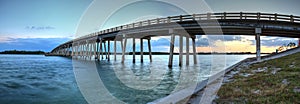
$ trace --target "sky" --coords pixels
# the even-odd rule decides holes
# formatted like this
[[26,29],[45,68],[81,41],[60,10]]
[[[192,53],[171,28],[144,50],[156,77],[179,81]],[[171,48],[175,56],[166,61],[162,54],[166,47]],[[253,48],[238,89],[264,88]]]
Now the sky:
[[[132,0],[119,0],[120,2],[109,0],[30,0],[0,0],[0,51],[9,50],[39,50],[49,52],[58,45],[77,37],[76,34],[80,32],[80,29],[87,27],[93,27],[83,32],[83,35],[111,27],[117,26],[136,21],[155,18],[184,14],[185,10],[169,4],[152,0],[147,0],[135,2]],[[276,13],[300,15],[300,8],[298,5],[300,1],[296,0],[204,0],[213,12],[241,12],[259,12]],[[223,42],[226,46],[226,52],[255,52],[255,41],[253,36],[242,36],[242,34],[235,36],[225,36]],[[262,37],[262,52],[274,52],[276,48],[284,44],[291,42],[297,43],[297,39],[284,38],[278,37]],[[152,39],[153,51],[168,51],[169,39],[165,37],[161,37]],[[200,52],[211,52],[210,45],[219,45],[218,41],[208,45],[207,37],[203,36],[199,36],[197,39],[198,48],[196,49]],[[182,2],[182,0],[172,0],[180,4],[187,5],[191,8],[196,7],[202,7],[203,4],[198,4],[198,2]],[[85,19],[87,15],[95,21],[83,23],[80,21]],[[205,13],[207,10],[197,10],[192,13]],[[89,14],[88,8],[94,10]],[[124,5],[120,3],[124,1]]]

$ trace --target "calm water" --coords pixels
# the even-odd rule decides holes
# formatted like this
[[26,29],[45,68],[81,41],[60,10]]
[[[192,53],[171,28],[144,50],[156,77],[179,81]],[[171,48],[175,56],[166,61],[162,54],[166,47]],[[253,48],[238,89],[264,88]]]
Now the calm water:
[[[168,95],[174,91],[181,89],[181,88],[177,86],[181,82],[181,77],[186,70],[192,69],[199,70],[200,74],[197,80],[202,80],[211,74],[210,69],[222,70],[223,69],[222,65],[218,65],[218,63],[212,62],[214,56],[210,55],[198,55],[198,65],[193,65],[192,57],[190,57],[190,66],[182,68],[178,67],[178,56],[174,56],[174,68],[170,69],[167,66],[168,56],[164,55],[153,55],[153,63],[149,63],[148,56],[145,55],[144,63],[139,63],[139,57],[137,57],[137,63],[133,65],[129,55],[124,65],[119,62],[113,62],[102,61],[96,63],[92,61],[74,61],[70,58],[58,57],[46,57],[42,55],[0,55],[0,102],[4,104],[14,103],[15,104],[33,103],[60,104],[82,104],[87,102],[83,96],[89,99],[86,93],[81,94],[79,88],[83,89],[83,87],[78,87],[73,70],[73,67],[78,67],[78,65],[87,66],[87,68],[79,68],[80,70],[76,73],[88,70],[90,64],[95,67],[102,82],[108,92],[117,99],[126,103],[146,103]],[[225,59],[227,67],[235,63],[248,57],[254,57],[254,55],[227,55]],[[155,80],[144,88],[143,80],[149,82],[149,76],[155,79]],[[128,72],[133,72],[133,76],[141,82],[131,83],[133,79],[132,75]],[[89,75],[81,74],[84,76],[82,80],[89,80],[88,78],[93,75]],[[151,73],[156,73],[162,76],[151,76]],[[218,57],[215,57],[216,60],[222,60]],[[155,84],[156,85],[151,87],[151,84]],[[108,98],[106,102],[110,102]],[[212,68],[212,63],[214,64]]]

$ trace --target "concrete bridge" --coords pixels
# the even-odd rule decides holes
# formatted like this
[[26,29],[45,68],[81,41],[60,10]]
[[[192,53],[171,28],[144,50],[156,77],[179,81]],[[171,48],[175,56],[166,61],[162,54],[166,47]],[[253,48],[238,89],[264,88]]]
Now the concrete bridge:
[[[112,28],[89,34],[67,42],[60,45],[51,51],[50,55],[72,56],[75,59],[94,60],[104,59],[104,55],[107,61],[111,61],[110,54],[114,54],[114,59],[116,62],[117,48],[117,44],[120,43],[122,50],[122,63],[124,63],[126,53],[127,39],[132,38],[133,42],[132,51],[133,63],[136,63],[136,40],[140,39],[140,48],[141,62],[143,62],[143,42],[144,40],[148,41],[149,58],[152,63],[151,45],[150,37],[165,36],[171,36],[169,58],[169,67],[172,67],[173,61],[175,37],[179,35],[179,66],[182,66],[184,53],[183,52],[183,39],[185,36],[186,42],[186,65],[189,65],[189,54],[193,55],[194,60],[194,64],[197,64],[195,39],[197,35],[246,35],[255,36],[256,42],[257,61],[261,61],[261,49],[260,36],[272,36],[281,37],[300,38],[300,16],[286,15],[274,13],[275,14],[267,13],[242,13],[244,12],[229,13],[223,12],[225,13],[212,13],[202,14],[184,15],[160,18],[133,23]],[[114,52],[110,52],[110,42],[114,42],[113,48]],[[192,42],[192,53],[189,52],[190,39]]]

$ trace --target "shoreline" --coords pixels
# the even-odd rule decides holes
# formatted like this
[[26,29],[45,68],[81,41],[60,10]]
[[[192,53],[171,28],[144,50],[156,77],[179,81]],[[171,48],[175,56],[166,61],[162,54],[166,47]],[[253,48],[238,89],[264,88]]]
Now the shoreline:
[[[247,58],[229,67],[224,70],[217,73],[213,75],[208,79],[197,83],[197,88],[198,89],[194,90],[194,93],[188,96],[183,97],[185,98],[180,97],[183,99],[176,99],[176,101],[169,101],[164,103],[171,103],[186,102],[191,104],[198,103],[204,99],[201,99],[204,93],[203,91],[209,86],[208,90],[210,90],[210,97],[205,97],[208,98],[203,100],[210,101],[214,101],[214,100],[219,97],[216,94],[219,89],[220,88],[216,88],[213,86],[217,86],[216,84],[221,83],[219,81],[223,82],[228,77],[224,77],[224,79],[222,79],[223,77],[221,76],[224,76],[232,74],[237,74],[233,70],[237,68],[242,67],[248,66],[254,64],[261,63],[266,61],[275,59],[283,57],[300,52],[300,48],[295,48],[276,54],[271,54],[266,56],[262,56],[262,60],[258,62],[255,57]],[[167,96],[168,97],[161,98],[149,103],[150,104],[166,100],[173,98],[178,98],[177,96],[182,96],[179,94],[173,94],[176,96],[171,95]],[[204,82],[207,85],[203,85]],[[188,89],[184,89],[182,90],[187,90],[188,92]],[[300,91],[300,86],[298,90]],[[223,85],[220,86],[220,87],[221,88]],[[204,96],[207,96],[207,94],[205,93],[206,95]],[[210,83],[209,81],[210,79]]]
[[[274,75],[280,71],[281,71],[281,68],[268,67],[265,67],[271,64],[270,63],[268,63],[273,61],[274,66],[275,65],[281,64],[284,63],[282,62],[287,63],[287,61],[282,61],[281,63],[281,60],[286,58],[289,59],[295,58],[295,54],[297,58],[297,54],[299,57],[300,52],[300,48],[298,47],[276,54],[272,54],[265,56],[263,56],[261,61],[256,61],[256,59],[255,57],[251,58],[246,58],[248,59],[243,60],[236,64],[226,69],[224,76],[224,77],[221,81],[223,82],[222,83],[219,89],[213,89],[215,90],[217,94],[214,94],[211,100],[213,104],[218,103],[232,103],[232,102],[227,102],[228,100],[229,99],[225,99],[225,102],[216,102],[216,100],[220,98],[219,95],[219,93],[223,94],[224,92],[221,92],[220,89],[226,84],[230,83],[235,80],[237,80],[235,76],[236,75],[243,76],[241,77],[246,77],[246,79],[251,76],[256,76],[254,75],[259,74],[262,72],[266,72],[266,70],[272,71],[268,73],[274,74]],[[259,64],[264,64],[256,69],[250,71],[253,73],[247,72],[249,73],[241,73],[241,71],[248,71],[250,67],[252,67],[256,65],[261,65]],[[290,68],[291,68],[292,65],[293,68],[297,68],[294,66],[297,65],[294,60],[292,63],[291,61],[291,65],[286,66]],[[237,100],[235,99],[234,98],[233,103],[245,103],[247,100],[247,99],[241,102],[239,102],[240,99]],[[299,87],[295,87],[293,90],[299,93],[300,93],[300,84]],[[251,91],[255,94],[256,94],[262,91],[259,90],[255,90],[257,91]],[[285,81],[287,80],[285,79],[278,81],[284,83],[290,83]],[[246,87],[249,87],[248,83],[244,81],[241,81],[247,84]],[[234,94],[231,92],[227,90],[229,89],[226,89],[225,92],[229,92],[231,93],[229,94]],[[269,76],[264,76],[263,79],[267,78]],[[199,95],[195,97],[197,98],[198,97],[199,99]],[[199,93],[200,92],[201,94],[201,91],[197,92]],[[256,81],[257,83],[257,80],[253,80]],[[256,85],[253,86],[256,87]]]
[[43,54],[5,54],[7,53],[4,54],[0,53],[0,55],[45,55]]

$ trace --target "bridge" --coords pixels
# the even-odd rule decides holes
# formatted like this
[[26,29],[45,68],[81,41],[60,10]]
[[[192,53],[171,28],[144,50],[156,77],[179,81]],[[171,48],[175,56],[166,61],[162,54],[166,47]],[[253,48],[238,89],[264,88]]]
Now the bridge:
[[[148,41],[148,53],[150,61],[152,63],[151,42],[151,37],[166,36],[171,36],[169,55],[169,60],[168,65],[172,68],[173,61],[175,37],[179,35],[179,66],[182,66],[183,62],[182,62],[184,54],[186,55],[186,65],[189,65],[189,58],[190,54],[193,56],[194,64],[197,64],[195,39],[197,35],[244,35],[255,36],[256,42],[256,55],[257,61],[261,61],[261,49],[260,36],[272,36],[281,37],[300,38],[300,16],[286,15],[274,13],[245,13],[241,12],[229,13],[223,12],[225,13],[213,13],[199,14],[187,15],[173,16],[164,18],[160,18],[137,22],[116,27],[92,33],[72,40],[62,44],[53,49],[50,53],[50,55],[70,56],[77,59],[92,60],[99,60],[101,55],[102,59],[104,59],[104,55],[107,61],[111,60],[110,56],[113,54],[115,62],[117,60],[116,55],[118,41],[120,43],[122,52],[122,58],[121,62],[124,63],[126,53],[127,39],[133,38],[132,47],[133,47],[132,51],[133,63],[136,63],[136,40],[140,39],[140,50],[139,54],[141,55],[140,61],[143,62],[143,42],[144,40]],[[186,37],[186,52],[183,54],[183,37]],[[192,54],[189,49],[190,40],[192,40]],[[110,43],[114,42],[113,48],[114,52],[110,52],[111,48]]]

